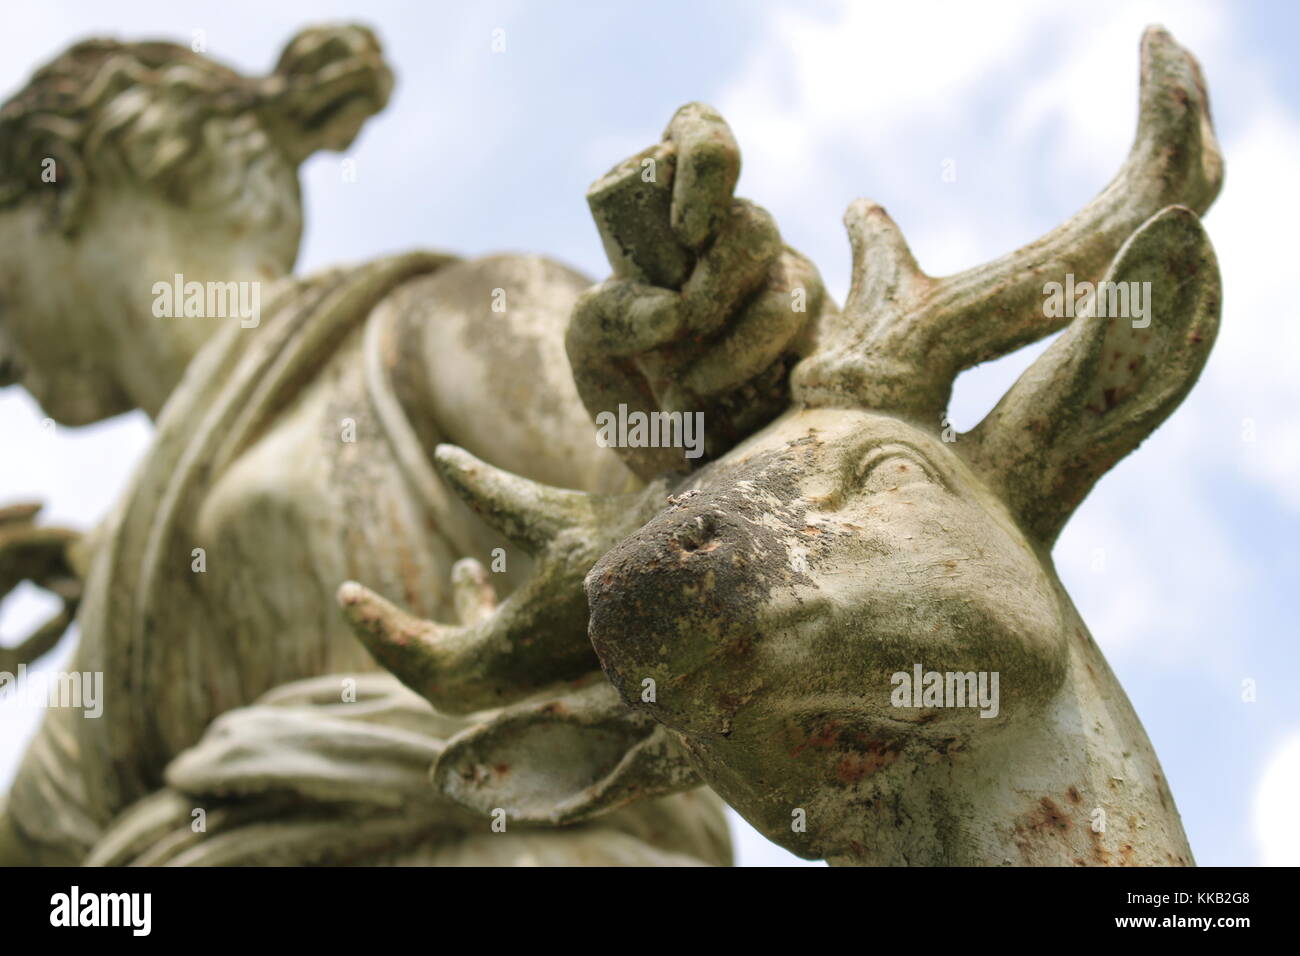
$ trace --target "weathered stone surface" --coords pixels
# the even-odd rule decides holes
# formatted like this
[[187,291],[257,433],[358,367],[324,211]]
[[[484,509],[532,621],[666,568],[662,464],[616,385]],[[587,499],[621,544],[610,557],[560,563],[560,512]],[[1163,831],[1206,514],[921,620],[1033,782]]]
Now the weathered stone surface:
[[[1197,217],[1216,196],[1223,172],[1199,67],[1162,29],[1143,37],[1139,135],[1115,181],[1067,224],[1003,259],[945,279],[924,274],[883,208],[861,200],[848,211],[854,283],[842,312],[764,210],[734,195],[740,153],[723,119],[700,103],[682,108],[658,145],[615,168],[588,196],[615,275],[599,287],[544,259],[516,256],[465,262],[421,252],[299,279],[287,276],[297,238],[297,199],[280,192],[287,225],[233,251],[229,234],[186,244],[172,226],[204,214],[157,191],[140,173],[52,207],[19,191],[0,217],[5,246],[34,247],[74,277],[62,299],[29,280],[49,265],[18,253],[0,262],[18,307],[6,362],[63,421],[87,421],[134,402],[159,415],[157,444],[113,519],[78,548],[91,554],[76,667],[105,670],[119,705],[91,728],[56,711],[41,730],[0,819],[0,853],[45,861],[145,862],[720,863],[729,858],[724,828],[702,778],[769,838],[800,854],[846,864],[1190,865],[1192,856],[1150,741],[1052,568],[1051,543],[1095,481],[1173,412],[1199,374],[1217,329],[1220,289],[1213,252]],[[199,336],[175,323],[147,355],[76,358],[64,310],[95,281],[117,291],[75,320],[95,335],[141,320],[128,290],[160,265],[202,276],[274,278],[263,328]],[[975,431],[958,437],[940,426],[954,375],[1067,326]],[[308,79],[321,51],[357,66],[339,92],[342,118],[381,103],[388,90],[367,38],[343,29],[290,47]],[[1098,296],[1072,322],[1043,308],[1044,284],[1065,277],[1152,284],[1145,323],[1100,314]],[[613,413],[704,415],[703,454],[630,440],[610,449],[591,441],[591,421]],[[351,139],[353,120],[331,135],[295,122],[253,122],[283,159],[268,181],[282,185],[306,150]],[[379,706],[333,701],[324,682],[372,669],[349,627],[381,664],[455,723],[373,674]],[[199,799],[218,805],[212,837],[195,836],[185,817]],[[147,225],[114,248],[104,231],[128,212]],[[953,676],[931,697],[901,692],[927,672]],[[498,809],[517,824],[509,840],[476,828]],[[200,197],[216,165],[195,164],[180,178]],[[216,88],[264,89],[214,71]],[[512,305],[480,323],[498,289]],[[192,548],[206,548],[207,571],[191,572]],[[138,369],[152,369],[150,390],[131,384]],[[355,441],[337,440],[341,420],[355,425]]]
[[[665,801],[643,801],[586,825],[577,819],[534,821],[508,800],[469,810],[429,789],[430,766],[465,733],[499,725],[490,714],[462,722],[444,717],[388,675],[370,674],[358,679],[336,674],[283,685],[249,707],[231,710],[213,722],[201,741],[166,767],[166,788],[145,798],[117,817],[89,854],[87,865],[683,865],[727,865],[731,846],[715,797],[704,792],[681,793]],[[531,750],[532,766],[554,777],[583,772],[591,754],[582,747],[552,747],[534,737],[518,742]],[[496,834],[481,825],[499,805],[506,809],[507,830]],[[356,700],[345,703],[338,698],[341,681],[356,682]],[[608,694],[607,706],[626,712],[611,688],[603,682],[595,688]],[[687,771],[689,785],[675,789],[698,789],[699,780]],[[589,727],[578,742],[600,739]]]
[[[345,148],[367,116],[385,105],[392,80],[373,34],[361,27],[308,29],[291,41],[270,77],[248,79],[176,45],[87,41],[56,60],[0,111],[0,280],[6,304],[0,336],[2,374],[27,386],[53,419],[74,426],[138,406],[156,418],[156,440],[115,513],[83,541],[31,524],[29,508],[0,533],[0,566],[6,587],[23,578],[61,588],[65,565],[86,576],[73,669],[105,674],[105,712],[95,721],[67,708],[49,711],[19,770],[0,821],[3,859],[55,863],[95,860],[171,862],[388,861],[390,842],[447,808],[426,777],[446,733],[403,748],[380,729],[332,724],[352,703],[268,712],[262,696],[325,673],[360,680],[378,667],[340,613],[334,595],[345,580],[363,581],[418,616],[459,617],[501,641],[536,647],[513,657],[534,679],[590,676],[599,666],[587,641],[582,576],[602,551],[639,523],[625,507],[580,505],[561,522],[517,528],[492,501],[476,515],[451,489],[475,484],[470,467],[438,472],[434,452],[445,440],[524,479],[636,500],[641,485],[612,450],[598,446],[568,369],[563,331],[586,278],[544,258],[516,254],[465,261],[422,251],[300,277],[290,275],[302,228],[296,166],[313,150]],[[485,814],[445,813],[409,862],[727,863],[730,857],[719,803],[682,793],[629,808],[608,823],[509,838]],[[186,282],[260,284],[258,320],[155,314],[153,288],[181,273]],[[176,795],[227,803],[209,840],[178,816]],[[509,679],[479,686],[478,699],[447,698],[462,713],[518,699]],[[236,813],[230,802],[255,790],[294,804]],[[33,658],[64,629],[66,614],[14,653]],[[356,844],[330,849],[339,828],[365,816]],[[42,157],[57,159],[55,181],[40,179]],[[428,811],[403,813],[422,790]],[[402,803],[367,816],[386,794]],[[550,604],[518,601],[519,586]],[[368,781],[368,759],[388,768]],[[543,623],[564,639],[546,644]]]
[[[1085,865],[1190,864],[1193,858],[1156,756],[1134,712],[1056,576],[1049,552],[1060,528],[1096,480],[1173,412],[1200,373],[1217,329],[1220,294],[1217,264],[1198,217],[1219,191],[1222,167],[1198,66],[1167,33],[1151,28],[1142,39],[1140,126],[1133,152],[1115,182],[1066,225],[1001,260],[946,279],[924,275],[883,208],[861,200],[846,215],[854,256],[853,287],[843,312],[824,300],[796,336],[781,341],[799,357],[784,414],[748,421],[736,440],[712,443],[707,463],[676,458],[665,449],[625,449],[624,459],[642,477],[672,475],[673,486],[655,515],[599,558],[586,578],[591,640],[605,673],[629,706],[671,730],[703,778],[765,835],[798,854],[849,864]],[[568,335],[579,390],[594,417],[616,400],[648,412],[673,407],[669,389],[656,388],[654,372],[674,368],[674,343],[690,340],[690,284],[725,239],[725,224],[679,289],[649,286],[618,276],[578,301]],[[972,433],[960,436],[941,426],[953,378],[960,370],[1050,334],[1070,326]],[[1150,283],[1149,312],[1139,318],[1103,313],[1097,295],[1072,322],[1044,308],[1047,284],[1069,273],[1089,282]],[[772,285],[771,249],[752,215],[736,246],[751,250],[750,267],[721,269],[722,288],[753,296],[755,276]],[[935,696],[899,692],[938,673]],[[480,798],[450,780],[443,790],[468,803]],[[714,217],[673,217],[690,234]],[[751,334],[743,320],[728,331]]]
[[[1198,217],[1218,191],[1222,170],[1197,64],[1162,31],[1150,30],[1143,40],[1141,125],[1133,153],[1115,183],[1066,226],[1004,259],[945,280],[921,274],[893,224],[878,206],[857,203],[846,216],[854,247],[854,286],[843,314],[827,313],[815,351],[793,372],[794,396],[803,404],[678,485],[678,501],[600,559],[587,579],[593,645],[624,700],[674,730],[708,782],[763,833],[800,855],[856,864],[1191,864],[1192,855],[1155,754],[1136,716],[1058,580],[1048,552],[1060,528],[1096,480],[1170,415],[1198,377],[1217,329],[1220,295],[1217,265]],[[1044,319],[1043,284],[1070,271],[1093,282],[1110,259],[1104,282],[1149,282],[1151,312],[1144,320],[1097,316],[1099,295],[972,433],[942,441],[939,427],[953,376],[963,368],[1055,331],[1062,321]],[[917,667],[942,673],[999,675],[1001,696],[994,714],[958,706],[896,707],[894,675],[911,676]],[[647,678],[660,689],[653,702],[640,696]]]

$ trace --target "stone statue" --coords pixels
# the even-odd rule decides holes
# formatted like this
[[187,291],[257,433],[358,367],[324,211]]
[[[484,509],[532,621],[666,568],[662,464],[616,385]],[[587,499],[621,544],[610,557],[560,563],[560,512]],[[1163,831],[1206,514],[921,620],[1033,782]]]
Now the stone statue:
[[[1191,865],[1193,855],[1146,733],[1053,570],[1051,544],[1093,484],[1169,415],[1195,382],[1215,337],[1221,300],[1216,259],[1198,218],[1219,192],[1223,171],[1199,66],[1163,29],[1143,36],[1139,129],[1131,154],[1113,183],[1069,222],[1009,256],[946,279],[923,274],[889,215],[875,203],[855,202],[845,216],[853,251],[852,287],[843,312],[825,304],[801,338],[788,409],[684,478],[647,449],[624,450],[627,465],[658,489],[653,510],[641,498],[623,512],[639,524],[583,574],[555,543],[573,526],[612,527],[611,499],[540,487],[444,447],[437,460],[476,508],[514,538],[537,543],[554,588],[586,589],[590,641],[605,673],[634,714],[668,730],[702,777],[763,834],[799,855],[844,864]],[[530,616],[529,643],[561,659],[571,633],[510,602],[482,621],[458,626],[415,621],[371,591],[349,584],[341,596],[361,635],[382,662],[435,705],[449,711],[535,690],[512,621]],[[593,417],[616,402],[690,406],[695,372],[726,362],[745,375],[750,351],[728,360],[703,352],[672,385],[656,378],[670,362],[628,361],[624,349],[665,342],[678,357],[701,332],[686,281],[679,296],[620,276],[582,295],[567,334],[576,382]],[[523,703],[449,746],[435,766],[434,782],[460,803],[479,810],[504,803],[523,816],[546,819],[545,785],[520,790],[517,766],[499,778],[491,769],[511,748],[508,732],[541,719],[535,704]],[[1066,327],[974,430],[959,436],[942,425],[953,379],[961,371]],[[751,351],[783,322],[773,314],[721,336],[744,335]],[[1094,291],[1075,318],[1055,301],[1076,277]],[[668,792],[681,777],[678,755],[665,749],[660,786],[642,784],[648,792]],[[576,796],[555,788],[552,807],[571,812]]]
[[[308,30],[292,41],[271,77],[253,82],[170,45],[81,44],[46,68],[0,114],[0,288],[6,293],[1,360],[57,420],[79,424],[134,406],[157,416],[157,442],[112,519],[81,542],[38,528],[21,508],[0,524],[0,552],[37,570],[5,575],[63,583],[83,631],[73,668],[107,675],[103,718],[51,710],[19,773],[0,824],[0,857],[14,862],[727,863],[730,849],[711,787],[771,839],[803,856],[857,864],[1189,864],[1192,856],[1147,736],[1052,570],[1050,545],[1093,482],[1176,408],[1200,371],[1218,323],[1218,269],[1197,217],[1216,195],[1223,174],[1198,66],[1163,30],[1144,36],[1139,137],[1117,180],[1066,225],[1004,259],[943,280],[924,275],[881,207],[855,202],[846,218],[854,251],[853,288],[842,312],[761,208],[733,197],[740,154],[722,117],[698,103],[680,109],[660,143],[613,169],[587,195],[615,275],[599,287],[545,259],[411,254],[304,278],[290,277],[300,226],[295,167],[312,149],[344,147],[385,99],[392,81],[367,30]],[[1069,326],[971,434],[946,435],[942,416],[957,372]],[[266,282],[265,307],[255,323],[156,317],[147,292],[176,273],[199,282]],[[1046,284],[1100,282],[1076,319],[1043,305]],[[1125,283],[1148,283],[1144,318],[1115,310]],[[68,173],[53,190],[39,175],[48,157]]]
[[[683,763],[675,793],[633,805],[639,763],[617,768],[594,820],[531,821],[467,813],[428,787],[427,770],[448,739],[483,720],[445,718],[384,674],[352,634],[333,596],[345,579],[365,580],[421,615],[479,617],[489,594],[526,605],[543,623],[567,622],[570,651],[554,660],[541,642],[528,664],[540,688],[555,674],[595,670],[581,592],[548,586],[551,571],[464,506],[429,462],[442,440],[531,479],[611,495],[610,521],[594,535],[580,522],[561,534],[567,569],[579,575],[636,524],[627,503],[649,498],[613,450],[596,443],[563,349],[569,314],[589,280],[542,257],[496,256],[470,262],[422,251],[301,278],[290,276],[302,227],[296,167],[314,149],[343,149],[387,98],[393,81],[371,32],[355,26],[307,30],[291,41],[270,77],[249,80],[177,45],[81,42],[44,68],[0,112],[0,286],[5,292],[0,365],[63,424],[84,424],[138,406],[156,418],[156,441],[112,517],[82,541],[33,524],[31,508],[10,509],[0,530],[0,569],[6,589],[24,577],[63,590],[82,630],[71,670],[105,675],[105,708],[97,720],[70,708],[50,710],[18,772],[0,826],[5,859],[45,862],[729,863],[731,850],[720,803]],[[629,211],[622,225],[655,234],[680,228],[697,247],[746,248],[752,234],[769,255],[746,291],[783,281],[787,261],[769,217],[754,210],[738,221],[710,217],[730,204],[735,168],[719,181],[688,109],[661,148],[665,178],[679,158],[685,170],[669,205]],[[603,678],[551,761],[531,740],[528,755],[574,783],[615,770],[636,741],[652,752],[681,749],[647,719],[630,738],[624,708]],[[718,295],[736,280],[712,259],[701,274],[698,318],[724,330],[746,323],[747,301]],[[741,419],[747,394],[785,379],[764,369],[727,383]],[[12,653],[14,665],[36,658],[63,629],[58,619]],[[204,313],[215,285],[224,297],[225,319]],[[476,700],[478,710],[501,706],[490,692]],[[578,692],[573,683],[542,698]]]

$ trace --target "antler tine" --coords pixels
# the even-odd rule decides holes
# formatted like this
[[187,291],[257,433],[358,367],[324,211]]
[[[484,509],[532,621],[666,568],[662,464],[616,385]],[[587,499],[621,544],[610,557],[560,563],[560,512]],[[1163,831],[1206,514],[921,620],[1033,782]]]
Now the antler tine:
[[564,529],[590,522],[601,496],[544,485],[492,466],[456,445],[440,444],[435,451],[434,459],[444,478],[462,500],[491,526],[531,554],[540,551]]
[[1060,329],[1068,320],[1043,315],[1043,283],[1070,272],[1088,280],[1098,277],[1131,233],[1153,215],[1169,205],[1184,205],[1202,214],[1218,195],[1224,166],[1212,125],[1206,91],[1197,61],[1160,27],[1149,27],[1142,40],[1139,122],[1135,142],[1120,172],[1102,192],[1066,223],[1009,255],[941,280],[928,277],[918,268],[896,226],[880,207],[861,202],[852,206],[845,220],[854,249],[854,284],[838,329],[832,329],[821,351],[797,370],[794,382],[800,398],[812,404],[843,404],[848,396],[871,407],[888,408],[928,420],[945,409],[954,377],[962,370],[1011,351]]
[[[1044,336],[1066,323],[1043,319],[1042,292],[1044,281],[1068,272],[1098,277],[1134,230],[1166,206],[1183,205],[1203,214],[1217,195],[1222,181],[1223,162],[1211,123],[1207,94],[1197,61],[1162,28],[1151,27],[1143,37],[1138,133],[1128,158],[1114,180],[1077,215],[1040,239],[998,260],[943,280],[930,308],[937,315],[951,315],[958,319],[941,332],[961,369],[1005,353]],[[975,314],[963,314],[972,305]]]
[[459,561],[452,573],[453,597],[461,623],[452,625],[416,618],[356,582],[345,582],[337,594],[344,616],[377,661],[443,713],[467,713],[508,704],[554,682],[574,679],[600,667],[587,636],[587,605],[583,582],[586,573],[605,552],[661,508],[666,488],[663,481],[627,495],[595,495],[543,485],[493,467],[454,445],[440,445],[434,456],[446,480],[483,519],[535,556],[535,564],[521,586],[497,606],[488,575],[475,560]]
[[899,314],[930,291],[935,281],[921,271],[901,231],[882,206],[860,198],[851,203],[843,218],[852,248],[851,286],[844,310],[846,314],[858,316],[873,326],[878,326],[890,316]]
[[560,568],[543,566],[501,605],[489,613],[468,616],[460,626],[416,618],[358,582],[344,582],[337,597],[346,620],[377,662],[444,714],[464,714],[510,704],[547,685],[579,677],[599,667],[586,635],[586,602],[581,587],[582,572],[565,575]]

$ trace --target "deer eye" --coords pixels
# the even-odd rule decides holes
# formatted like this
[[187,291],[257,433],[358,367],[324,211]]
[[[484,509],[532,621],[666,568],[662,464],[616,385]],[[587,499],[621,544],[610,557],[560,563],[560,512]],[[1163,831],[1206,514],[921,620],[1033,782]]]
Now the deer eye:
[[862,458],[857,469],[857,485],[860,491],[867,493],[889,492],[919,483],[943,485],[942,480],[938,473],[918,451],[906,445],[892,444],[873,449]]

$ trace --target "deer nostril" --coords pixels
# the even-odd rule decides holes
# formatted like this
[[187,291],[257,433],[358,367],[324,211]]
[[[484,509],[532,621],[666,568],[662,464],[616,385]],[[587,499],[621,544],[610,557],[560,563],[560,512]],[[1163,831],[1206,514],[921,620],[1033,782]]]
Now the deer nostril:
[[712,516],[705,514],[691,517],[673,533],[672,539],[684,552],[712,551],[717,545],[716,525]]

